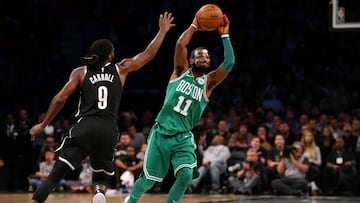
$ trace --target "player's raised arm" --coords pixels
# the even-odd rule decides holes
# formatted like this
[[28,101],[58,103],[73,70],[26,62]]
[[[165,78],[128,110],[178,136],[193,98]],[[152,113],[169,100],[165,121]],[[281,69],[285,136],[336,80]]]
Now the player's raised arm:
[[174,70],[171,76],[170,80],[177,78],[189,68],[188,58],[187,54],[188,54],[187,46],[189,43],[194,33],[199,30],[203,31],[202,30],[198,24],[196,17],[194,17],[192,24],[181,34],[176,43],[174,58]]
[[230,40],[229,31],[229,26],[230,22],[226,15],[224,15],[224,24],[220,25],[218,29],[220,36],[221,36],[224,50],[224,60],[217,69],[208,74],[207,87],[207,96],[210,96],[214,88],[227,77],[228,74],[232,69],[235,63],[235,58],[233,48]]
[[143,52],[142,52],[138,54],[132,58],[127,58],[116,64],[120,67],[120,73],[121,83],[124,84],[128,73],[138,70],[155,57],[164,39],[166,34],[170,29],[172,27],[176,25],[172,23],[174,19],[174,18],[171,13],[165,12],[166,13],[160,15],[159,20],[159,31]]

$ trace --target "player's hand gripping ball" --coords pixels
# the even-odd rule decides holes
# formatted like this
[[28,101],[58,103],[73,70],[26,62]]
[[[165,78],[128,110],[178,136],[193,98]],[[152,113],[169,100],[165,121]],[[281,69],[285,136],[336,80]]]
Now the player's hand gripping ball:
[[217,29],[223,22],[223,13],[222,11],[217,5],[213,4],[206,4],[199,9],[196,14],[196,19],[198,24],[201,28],[203,30],[210,31],[217,30]]

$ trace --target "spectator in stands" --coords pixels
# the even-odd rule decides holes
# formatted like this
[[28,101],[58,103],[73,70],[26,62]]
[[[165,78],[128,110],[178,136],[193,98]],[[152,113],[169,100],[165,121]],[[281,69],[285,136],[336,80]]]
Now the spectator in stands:
[[[120,157],[128,155],[127,154],[127,149],[130,145],[131,141],[131,138],[128,132],[126,131],[124,131],[120,133],[120,136],[118,142],[117,142],[115,147],[114,158],[115,160],[120,159]],[[115,188],[117,189],[121,187],[120,181],[120,177],[121,175],[118,170],[115,170],[115,175],[110,178],[109,180],[109,184],[110,188]]]
[[256,136],[255,136],[251,139],[249,148],[255,149],[258,157],[258,161],[265,166],[267,165],[267,159],[268,155],[266,150],[262,147],[261,148],[260,142],[260,138]]
[[49,149],[56,150],[58,147],[58,145],[57,145],[55,137],[50,135],[46,135],[48,136],[45,136],[45,141],[41,148],[38,161],[43,161],[44,158],[44,154],[47,149]]
[[320,179],[321,169],[322,159],[321,155],[320,148],[316,145],[313,133],[310,131],[303,131],[303,134],[301,138],[301,144],[304,150],[304,156],[308,159],[309,163],[309,167],[308,180],[310,181],[311,185],[311,189],[312,193],[318,193],[321,177]]
[[350,123],[344,123],[343,128],[343,136],[345,144],[345,149],[347,149],[351,151],[355,151],[356,148],[357,138],[359,138],[353,135],[353,131],[352,127]]
[[306,125],[308,125],[309,121],[309,116],[305,113],[304,113],[300,115],[299,118],[299,122],[297,127],[295,131],[294,132],[298,130],[301,126]]
[[205,117],[205,124],[207,131],[207,133],[211,138],[216,135],[217,131],[217,124],[214,118],[212,117],[214,116],[207,116],[209,117]]
[[322,132],[323,130],[323,128],[327,127],[327,128],[329,127],[328,118],[327,114],[324,113],[320,115],[320,117],[319,121],[317,125],[317,131]]
[[224,137],[224,143],[228,143],[229,139],[230,139],[231,133],[229,131],[226,120],[222,119],[224,120],[219,120],[217,126],[217,134],[218,134]]
[[269,142],[268,138],[268,134],[267,130],[265,126],[259,126],[257,131],[257,135],[260,139],[261,147],[265,149],[266,151],[270,151],[270,150],[272,146]]
[[127,147],[131,145],[131,138],[128,132],[126,131],[124,131],[120,133],[120,136],[118,141],[115,147],[115,157],[118,157],[122,155],[126,155],[127,152],[126,151]]
[[[301,114],[299,119],[296,118],[294,110],[290,107],[286,108],[286,109],[283,121],[286,122],[289,129],[288,131],[292,134],[294,134],[300,127],[305,121],[307,125],[308,119],[308,115],[306,114]],[[281,129],[285,126],[280,125]],[[286,142],[288,143],[286,144],[292,144],[292,142],[290,141],[291,143]],[[286,140],[287,140],[287,136],[285,133]],[[283,122],[282,123],[283,125]]]
[[[43,181],[47,178],[51,171],[54,166],[56,160],[54,151],[50,148],[49,148],[45,150],[45,161],[40,162],[39,165],[39,170],[29,177],[29,191],[33,191],[42,184]],[[61,179],[56,189],[57,190],[63,192],[66,186],[66,182],[65,179]]]
[[246,160],[242,162],[242,166],[241,169],[237,170],[236,173],[228,178],[230,184],[235,194],[250,194],[248,195],[257,194],[261,194],[263,189],[262,186],[263,181],[266,175],[264,165],[260,162],[258,158],[257,149],[249,148],[246,154]]
[[231,153],[230,160],[229,158],[228,164],[233,167],[235,167],[240,166],[241,162],[245,160],[246,156],[246,151],[248,150],[250,143],[251,136],[250,132],[249,132],[246,124],[242,123],[237,131],[231,134],[231,138],[227,144]]
[[120,155],[122,156],[116,158],[115,162],[117,173],[118,173],[120,177],[119,178],[122,189],[126,189],[126,192],[130,192],[133,186],[134,182],[139,176],[142,171],[143,165],[143,160],[136,157],[136,152],[134,147],[129,145],[126,149],[126,155]]
[[271,184],[275,194],[294,195],[300,196],[306,194],[308,187],[308,182],[306,178],[306,174],[309,169],[309,163],[307,159],[303,154],[303,150],[300,142],[294,142],[292,146],[289,150],[285,150],[281,159],[279,163],[276,168],[279,174],[280,174],[280,178],[278,178],[272,181]]
[[212,139],[211,135],[208,134],[206,127],[204,124],[200,124],[195,127],[193,131],[194,135],[194,138],[197,146],[195,150],[195,151],[197,158],[198,165],[199,167],[202,163],[203,155],[204,155],[204,151],[211,145]]
[[6,122],[1,131],[0,136],[2,136],[2,141],[3,141],[2,145],[4,148],[3,159],[6,164],[4,169],[6,174],[5,175],[7,178],[7,190],[12,191],[27,190],[22,188],[24,183],[27,183],[27,173],[25,178],[22,171],[25,162],[24,157],[25,157],[24,152],[24,146],[25,138],[21,132],[21,130],[14,114],[10,113],[6,115]]
[[266,110],[265,118],[265,122],[263,124],[268,130],[269,128],[269,133],[273,133],[275,132],[274,119],[274,113],[271,109],[267,109],[269,110]]
[[318,122],[316,118],[310,118],[308,124],[308,130],[311,131],[314,137],[316,143],[318,143],[318,142],[320,138],[321,131],[319,131],[317,130],[317,126]]
[[222,174],[226,172],[227,165],[227,161],[230,156],[230,152],[228,147],[224,143],[224,138],[218,134],[213,137],[212,141],[212,145],[207,148],[204,152],[204,156],[202,161],[202,165],[199,168],[200,176],[192,181],[189,187],[191,191],[196,191],[201,181],[205,179],[209,174],[211,178],[211,193],[219,193],[220,187],[220,178]]
[[336,117],[332,116],[330,119],[330,123],[329,128],[331,132],[334,139],[336,139],[338,137],[343,135],[343,132],[339,125],[338,121]]
[[360,119],[356,117],[354,117],[351,122],[351,126],[353,131],[353,135],[356,137],[360,137]]
[[227,144],[231,151],[232,151],[235,149],[245,149],[245,154],[250,142],[252,136],[248,129],[247,125],[244,123],[242,123],[236,132],[232,133],[228,143]]
[[21,144],[23,145],[17,147],[22,149],[23,162],[21,166],[21,172],[20,173],[21,175],[20,180],[21,178],[20,188],[21,190],[26,191],[28,187],[26,180],[29,174],[30,174],[34,171],[30,170],[35,162],[36,161],[32,159],[32,149],[31,136],[29,132],[31,127],[33,126],[33,123],[29,117],[28,113],[28,109],[22,108],[18,111],[18,123],[19,131],[20,135],[19,135],[23,140]]
[[287,145],[291,145],[294,141],[299,141],[300,139],[300,137],[296,137],[295,133],[291,131],[290,127],[288,123],[283,121],[283,122],[280,123],[280,126],[279,133],[283,135],[285,140],[285,144]]
[[322,130],[320,137],[319,143],[318,145],[320,149],[322,160],[322,164],[321,171],[322,171],[326,163],[326,161],[328,154],[332,151],[335,141],[329,128],[328,127],[324,127]]
[[[268,152],[267,163],[266,171],[269,183],[270,184],[272,180],[279,177],[278,170],[277,172],[277,167],[280,163],[282,155],[283,157],[283,153],[285,146],[285,140],[283,135],[282,134],[278,134],[275,136],[274,145],[270,151]],[[266,188],[269,191],[271,189],[269,184]]]
[[154,120],[154,116],[152,111],[148,110],[144,111],[146,112],[143,112],[141,119],[141,126],[142,132],[146,139],[147,139],[152,126]]
[[326,162],[326,166],[324,169],[324,186],[323,184],[325,194],[334,195],[353,195],[354,189],[356,189],[356,179],[357,175],[356,166],[356,159],[353,153],[345,148],[344,137],[338,136],[335,142],[334,148],[327,157]]
[[144,134],[142,132],[138,132],[136,126],[133,124],[132,124],[128,126],[127,131],[130,136],[131,139],[130,144],[132,146],[135,148],[136,152],[139,152],[143,143],[144,145],[146,142],[146,140]]

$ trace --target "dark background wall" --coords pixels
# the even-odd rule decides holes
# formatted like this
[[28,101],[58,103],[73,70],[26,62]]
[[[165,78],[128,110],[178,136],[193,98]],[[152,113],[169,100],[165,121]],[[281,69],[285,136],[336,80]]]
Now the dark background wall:
[[[116,46],[116,61],[130,57],[143,50],[158,30],[157,20],[160,13],[167,11],[174,13],[176,27],[169,32],[156,58],[144,68],[128,77],[122,102],[122,110],[130,109],[140,113],[147,109],[157,112],[163,100],[164,93],[172,68],[173,53],[176,40],[183,30],[191,23],[196,10],[206,3],[217,3],[231,20],[231,39],[235,50],[236,64],[232,73],[216,90],[213,96],[216,100],[211,103],[209,107],[227,111],[230,106],[239,109],[261,107],[263,99],[270,95],[274,95],[286,106],[291,106],[299,112],[308,110],[316,105],[323,111],[355,111],[359,106],[359,98],[358,94],[360,77],[359,56],[360,47],[359,32],[330,32],[328,27],[329,9],[329,0],[311,0],[293,1],[271,0],[237,0],[215,1],[195,0],[168,1],[156,0],[151,1],[129,0],[77,0],[32,0],[26,1],[6,0],[1,2],[0,13],[0,90],[1,94],[0,107],[0,117],[9,112],[15,112],[20,108],[27,108],[33,117],[46,110],[51,99],[67,80],[71,71],[80,64],[80,58],[85,54],[90,43],[97,38],[110,38]],[[222,60],[222,48],[220,39],[216,31],[196,33],[189,47],[205,46],[209,48],[212,54],[213,66],[217,66]],[[75,111],[77,98],[75,94],[60,114],[70,115]]]

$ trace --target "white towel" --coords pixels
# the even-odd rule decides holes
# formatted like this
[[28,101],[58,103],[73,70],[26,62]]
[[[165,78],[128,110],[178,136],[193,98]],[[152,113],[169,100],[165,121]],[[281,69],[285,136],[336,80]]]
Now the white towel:
[[133,187],[134,183],[134,175],[133,173],[129,171],[124,171],[120,178],[121,182],[122,181],[121,183],[123,186],[124,184],[127,189],[131,189]]

